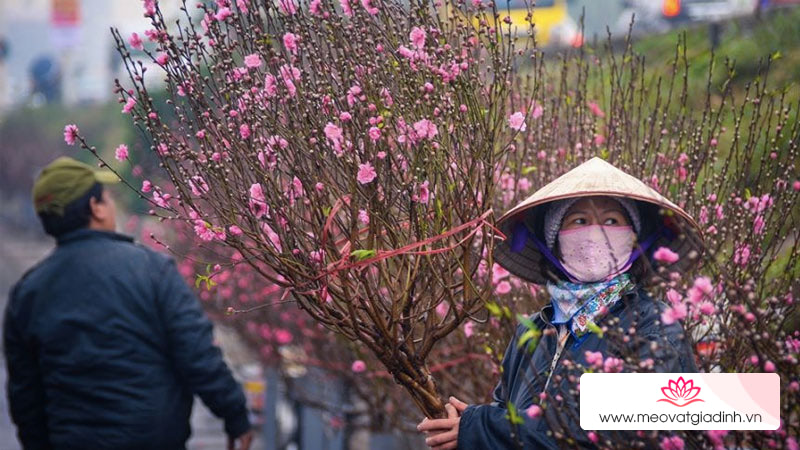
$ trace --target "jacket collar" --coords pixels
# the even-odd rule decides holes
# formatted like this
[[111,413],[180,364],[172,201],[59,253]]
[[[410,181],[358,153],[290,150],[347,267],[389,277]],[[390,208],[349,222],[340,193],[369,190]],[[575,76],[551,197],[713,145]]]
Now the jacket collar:
[[[531,319],[540,329],[550,326],[554,326],[552,322],[554,314],[554,309],[552,303],[548,303],[539,311],[532,316]],[[627,305],[625,301],[616,301],[609,309],[609,312],[604,317],[615,314]],[[640,296],[639,287],[623,295],[621,300],[623,300],[628,297],[636,296]]]
[[132,237],[114,232],[108,231],[95,230],[86,228],[82,228],[65,234],[57,238],[57,244],[60,246],[68,243],[85,240],[106,239],[129,242],[135,242]]

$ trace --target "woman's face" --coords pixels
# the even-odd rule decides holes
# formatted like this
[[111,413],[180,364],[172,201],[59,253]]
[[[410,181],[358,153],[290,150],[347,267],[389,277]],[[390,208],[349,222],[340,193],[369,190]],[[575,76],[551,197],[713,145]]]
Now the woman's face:
[[596,197],[586,197],[579,200],[572,205],[565,214],[561,227],[562,231],[590,225],[623,226],[630,225],[623,208],[619,203],[609,197],[598,196]]

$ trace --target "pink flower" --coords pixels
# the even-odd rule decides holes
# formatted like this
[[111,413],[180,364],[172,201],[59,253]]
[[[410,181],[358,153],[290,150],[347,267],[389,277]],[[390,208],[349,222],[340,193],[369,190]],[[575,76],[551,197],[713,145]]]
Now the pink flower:
[[660,448],[663,450],[684,450],[684,441],[678,436],[673,436],[669,437],[664,437],[660,443]]
[[598,368],[602,367],[604,359],[602,352],[596,352],[586,351],[584,354],[586,362],[591,366]]
[[368,132],[370,139],[374,141],[378,141],[380,139],[381,135],[381,129],[374,126],[370,128]]
[[156,59],[156,63],[162,66],[166,65],[166,64],[169,59],[169,55],[166,53],[161,53],[157,55]]
[[285,48],[292,54],[297,54],[297,44],[299,40],[298,36],[292,33],[287,32],[283,36],[283,43]]
[[663,262],[669,264],[676,263],[679,259],[679,255],[670,249],[666,247],[660,247],[654,252],[653,256],[656,261]]
[[149,193],[152,189],[152,183],[148,180],[143,180],[142,184],[141,191],[145,193]]
[[245,56],[244,61],[245,66],[251,69],[260,67],[263,63],[259,54],[253,53]]
[[170,194],[162,194],[157,190],[153,192],[153,200],[156,205],[162,208],[169,208],[168,202],[171,198]]
[[800,191],[800,180],[797,180],[793,182],[792,187],[795,192]]
[[734,253],[734,263],[739,265],[743,267],[747,265],[751,252],[749,244],[742,244],[737,247]]
[[228,231],[229,231],[231,235],[236,236],[242,235],[244,233],[243,232],[240,227],[239,227],[235,225],[232,225],[228,227]]
[[297,12],[297,7],[292,0],[279,0],[278,3],[279,10],[286,15],[293,15]]
[[217,21],[223,22],[229,17],[233,14],[229,7],[221,7],[214,16]]
[[600,134],[595,134],[594,137],[594,144],[597,146],[601,146],[606,142],[606,138],[604,135]]
[[79,133],[78,127],[74,124],[69,124],[64,127],[63,135],[65,143],[70,146],[73,146],[75,143]]
[[377,174],[373,166],[369,162],[359,165],[359,170],[357,175],[357,179],[360,184],[367,184],[371,182],[376,178]]
[[495,288],[495,292],[499,295],[503,295],[508,294],[511,290],[512,286],[511,285],[508,281],[504,280],[497,284]]
[[672,305],[679,304],[682,299],[682,297],[680,293],[679,293],[674,289],[670,288],[667,292],[666,294],[667,298]]
[[687,314],[687,309],[685,304],[681,303],[666,309],[661,315],[661,319],[662,323],[666,325],[670,325],[681,319],[685,318]]
[[204,139],[206,134],[205,130],[200,130],[196,132],[195,135],[198,139]]
[[422,139],[433,139],[438,133],[437,127],[433,122],[428,119],[423,119],[414,123],[413,127],[416,134],[417,138]]
[[416,198],[411,200],[413,200],[423,204],[428,204],[430,197],[429,180],[425,180],[419,187],[418,193],[416,194]]
[[370,218],[369,214],[366,210],[362,209],[360,209],[358,215],[359,222],[360,222],[365,225],[368,225],[370,222]]
[[312,1],[309,6],[309,10],[311,14],[316,16],[321,15],[321,0],[312,0]]
[[131,112],[131,110],[135,107],[136,103],[136,99],[133,97],[128,97],[126,102],[121,111],[123,114],[127,114]]
[[705,294],[711,294],[714,288],[709,277],[702,276],[698,277],[694,280],[693,286],[701,291]]
[[715,313],[716,309],[712,302],[707,301],[703,301],[700,305],[698,309],[702,314],[707,315],[711,315]]
[[595,432],[593,431],[591,431],[587,433],[587,437],[591,442],[596,443],[598,442],[599,438]]
[[623,367],[623,362],[620,358],[609,357],[604,360],[603,366],[603,371],[607,373],[617,373],[622,371]]
[[601,118],[605,117],[605,114],[596,102],[592,101],[588,102],[588,107],[593,114],[598,117]]
[[143,50],[143,42],[141,38],[136,32],[132,33],[128,40],[129,45],[134,49],[139,51]]
[[324,132],[327,138],[328,139],[333,142],[341,142],[343,136],[342,133],[342,129],[336,125],[330,122],[328,122],[324,128]]
[[537,119],[543,115],[543,107],[539,104],[535,102],[532,110],[530,114],[533,119]]
[[250,128],[248,124],[241,124],[239,128],[240,135],[242,139],[247,139],[251,136],[251,132]]
[[765,223],[764,219],[762,215],[758,215],[754,220],[753,228],[753,232],[757,235],[761,235],[763,232],[765,227]]
[[351,370],[355,373],[361,373],[365,371],[366,369],[366,365],[364,361],[360,360],[357,360],[353,362],[351,366]]
[[470,337],[474,334],[474,322],[472,321],[466,321],[464,324],[464,331],[465,337],[469,338]]
[[421,49],[425,44],[426,37],[426,33],[423,28],[418,27],[414,27],[411,31],[409,37],[412,43],[417,49]]
[[542,414],[542,412],[541,408],[537,405],[531,405],[526,411],[526,415],[530,418],[532,419],[538,417]]
[[339,0],[340,5],[345,16],[350,17],[353,15],[352,8],[349,2],[349,0]]
[[128,149],[127,145],[123,144],[120,144],[115,150],[115,158],[119,161],[124,161],[128,159]]
[[361,0],[361,4],[364,9],[371,15],[377,15],[379,11],[379,10],[371,5],[371,0]]
[[522,112],[514,112],[508,119],[509,126],[513,129],[522,132],[526,131],[525,117]]
[[260,183],[256,183],[250,186],[249,192],[250,196],[249,206],[252,213],[258,218],[263,217],[266,213],[266,203],[263,188]]
[[274,336],[279,345],[285,345],[291,342],[293,338],[290,332],[284,329],[279,329],[274,332]]
[[771,361],[766,361],[764,364],[764,370],[767,372],[771,372],[769,373],[775,372],[776,368],[774,363]]

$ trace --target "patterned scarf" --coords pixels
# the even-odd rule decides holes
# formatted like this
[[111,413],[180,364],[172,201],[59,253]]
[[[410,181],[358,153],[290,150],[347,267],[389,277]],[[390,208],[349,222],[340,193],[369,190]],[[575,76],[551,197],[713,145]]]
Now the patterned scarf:
[[625,294],[633,290],[635,286],[627,273],[623,273],[608,281],[589,283],[575,283],[564,281],[556,283],[548,282],[547,287],[554,309],[554,324],[567,323],[575,339],[582,337],[590,328],[590,324],[595,324],[602,316],[604,306],[606,311]]

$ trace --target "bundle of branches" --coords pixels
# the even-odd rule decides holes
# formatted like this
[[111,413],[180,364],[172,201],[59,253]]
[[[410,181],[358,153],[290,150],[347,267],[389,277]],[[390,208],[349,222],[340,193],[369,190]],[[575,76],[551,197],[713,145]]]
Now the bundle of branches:
[[[249,1],[198,3],[202,18],[198,25],[184,4],[186,22],[177,22],[170,33],[155,0],[143,2],[153,28],[144,32],[157,48],[143,50],[164,71],[169,98],[164,105],[155,105],[148,90],[146,66],[132,56],[127,47],[144,49],[138,33],[126,39],[113,32],[130,78],[129,88],[117,83],[121,103],[145,134],[170,181],[165,185],[144,184],[145,191],[164,219],[190,221],[201,239],[220,243],[238,252],[264,279],[284,289],[316,321],[369,349],[428,417],[442,416],[444,407],[426,362],[435,344],[481,308],[491,286],[474,277],[481,257],[492,253],[491,233],[486,233],[495,187],[494,173],[502,166],[509,142],[524,125],[526,107],[508,125],[515,41],[489,23],[501,23],[483,6],[478,6],[481,26],[473,26],[474,6],[460,5],[446,13],[429,2],[376,1],[348,2]],[[433,313],[442,302],[449,306],[445,317]],[[67,132],[93,152],[74,128]]]

